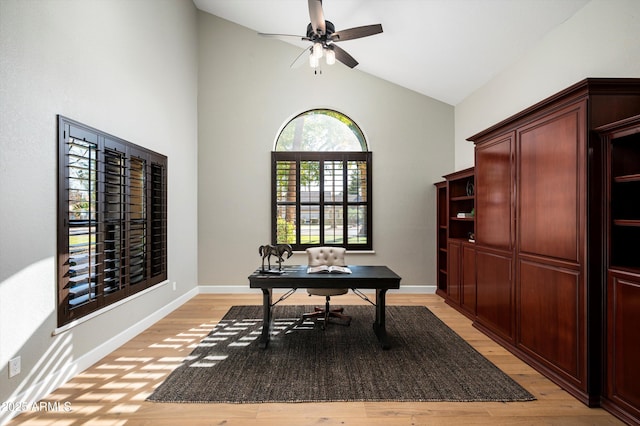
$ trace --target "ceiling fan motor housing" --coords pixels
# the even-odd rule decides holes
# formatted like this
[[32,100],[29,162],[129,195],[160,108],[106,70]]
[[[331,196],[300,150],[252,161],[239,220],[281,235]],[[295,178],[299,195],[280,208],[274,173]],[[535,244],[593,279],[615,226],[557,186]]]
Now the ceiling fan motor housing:
[[333,23],[325,20],[325,34],[319,35],[314,32],[313,28],[310,22],[307,27],[307,31],[306,36],[312,41],[320,41],[325,42],[330,39],[331,35],[335,32],[335,27]]

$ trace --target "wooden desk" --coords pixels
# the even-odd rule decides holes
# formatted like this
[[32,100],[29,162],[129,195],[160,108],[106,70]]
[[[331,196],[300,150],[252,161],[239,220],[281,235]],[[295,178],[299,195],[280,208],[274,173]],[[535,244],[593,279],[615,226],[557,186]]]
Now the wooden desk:
[[267,274],[262,274],[257,270],[249,276],[250,288],[260,288],[263,293],[263,326],[260,341],[260,348],[267,348],[270,339],[269,326],[272,316],[272,307],[280,301],[273,303],[272,298],[272,292],[274,288],[290,289],[294,291],[300,288],[333,288],[376,289],[376,299],[374,304],[376,308],[375,320],[373,324],[373,330],[381,344],[383,349],[388,349],[389,345],[385,325],[385,297],[388,289],[399,289],[401,277],[385,266],[349,266],[352,272],[351,274],[338,274],[332,273],[308,274],[306,265],[283,266],[283,273],[279,275]]

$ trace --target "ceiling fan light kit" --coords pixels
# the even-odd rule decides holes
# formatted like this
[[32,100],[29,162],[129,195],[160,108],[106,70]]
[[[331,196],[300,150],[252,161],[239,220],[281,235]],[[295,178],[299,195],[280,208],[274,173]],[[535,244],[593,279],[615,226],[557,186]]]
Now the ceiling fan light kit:
[[[333,23],[324,19],[324,15],[322,7],[322,0],[308,0],[309,15],[311,21],[307,26],[306,36],[293,36],[298,37],[302,40],[312,42],[312,46],[309,49],[309,65],[315,69],[320,65],[320,60],[324,55],[327,65],[333,65],[338,60],[352,69],[359,64],[350,54],[335,44],[337,42],[356,39],[378,34],[383,32],[381,24],[362,26],[339,31],[335,31],[335,27]],[[258,33],[264,36],[292,36],[278,34],[270,34]]]
[[325,47],[320,43],[316,42],[311,49],[311,52],[309,56],[309,63],[312,68],[317,68],[320,64],[320,59],[324,56],[327,65],[331,65],[335,64],[336,60],[336,55],[333,46],[329,45]]
[[336,60],[336,57],[335,52],[333,49],[329,48],[327,48],[325,54],[326,63],[329,65],[331,65],[335,64]]

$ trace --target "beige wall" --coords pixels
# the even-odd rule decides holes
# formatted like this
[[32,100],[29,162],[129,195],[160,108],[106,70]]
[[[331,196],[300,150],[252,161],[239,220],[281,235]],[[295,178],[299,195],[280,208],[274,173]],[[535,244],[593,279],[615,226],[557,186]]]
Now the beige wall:
[[506,69],[455,107],[455,155],[456,171],[473,165],[473,144],[467,138],[569,86],[588,77],[640,77],[640,0],[591,0],[587,5],[549,34],[530,51],[526,52],[520,60]]
[[[248,287],[247,276],[259,265],[258,246],[271,241],[270,154],[279,130],[292,117],[306,110],[322,107],[333,108],[351,117],[363,129],[373,155],[373,206],[374,254],[349,254],[350,264],[388,264],[403,278],[402,285],[435,285],[434,205],[435,195],[433,184],[453,169],[453,107],[342,65],[324,66],[322,75],[315,75],[305,62],[300,68],[288,68],[301,50],[281,41],[260,37],[253,31],[205,13],[198,13],[200,50],[198,113],[199,124],[198,183],[198,273],[200,285]],[[296,255],[287,264],[306,263],[306,258]]]
[[[46,1],[0,0],[0,400],[28,401],[33,392],[42,392],[92,361],[97,348],[128,330],[142,320],[164,309],[196,286],[197,197],[197,53],[196,10],[192,2],[168,0],[82,0]],[[169,159],[169,237],[169,283],[56,336],[51,336],[56,327],[56,238],[57,114],[61,114],[122,138],[167,155]],[[22,374],[8,380],[7,361],[16,356],[22,357]],[[0,415],[0,422],[9,413],[5,410]]]

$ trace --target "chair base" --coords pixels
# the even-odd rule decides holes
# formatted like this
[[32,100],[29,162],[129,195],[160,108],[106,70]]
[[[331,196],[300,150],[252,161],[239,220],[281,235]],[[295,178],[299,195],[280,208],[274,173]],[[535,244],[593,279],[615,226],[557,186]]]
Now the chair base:
[[[343,308],[339,308],[331,309],[329,305],[330,296],[327,296],[326,301],[325,308],[315,307],[314,312],[310,313],[306,313],[302,315],[302,321],[309,319],[316,319],[321,318],[324,320],[323,325],[323,330],[329,322],[340,325],[349,326],[351,321],[351,317],[342,313],[344,310]],[[332,319],[336,319],[336,321],[332,321]]]

